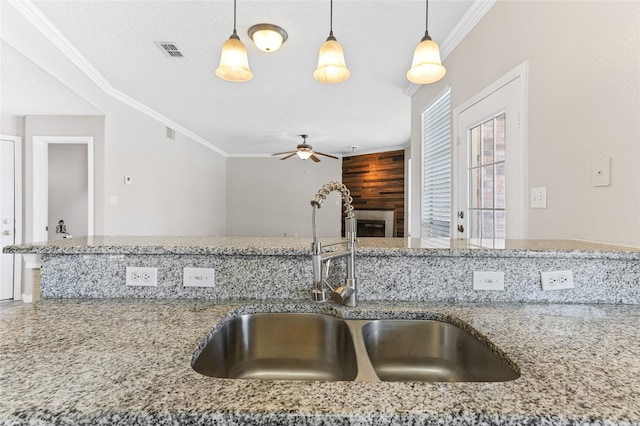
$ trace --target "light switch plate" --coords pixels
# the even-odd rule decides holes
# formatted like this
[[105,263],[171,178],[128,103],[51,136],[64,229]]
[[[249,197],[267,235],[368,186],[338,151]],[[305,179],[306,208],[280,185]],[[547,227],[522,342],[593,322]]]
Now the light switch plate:
[[538,208],[543,209],[547,208],[547,187],[537,187],[535,188],[531,188],[531,208]]
[[215,287],[215,268],[191,268],[185,267],[183,271],[183,287]]
[[491,271],[473,271],[473,290],[504,290],[504,272],[498,271],[499,272]]

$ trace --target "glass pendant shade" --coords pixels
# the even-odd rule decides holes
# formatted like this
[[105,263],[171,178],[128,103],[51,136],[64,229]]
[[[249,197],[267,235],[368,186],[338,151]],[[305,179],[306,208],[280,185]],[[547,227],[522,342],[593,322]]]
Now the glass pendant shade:
[[430,39],[423,39],[415,49],[411,68],[406,75],[409,81],[416,84],[428,84],[433,83],[443,78],[446,73],[446,69],[442,64],[440,58],[440,51],[437,43]]
[[342,82],[348,79],[350,75],[350,71],[346,66],[342,46],[331,34],[326,42],[322,45],[320,50],[317,69],[313,73],[314,78],[320,82],[330,84]]
[[228,81],[237,82],[244,82],[252,79],[253,75],[249,68],[247,52],[246,48],[239,38],[235,31],[224,44],[222,49],[219,67],[215,70],[215,74],[220,78]]

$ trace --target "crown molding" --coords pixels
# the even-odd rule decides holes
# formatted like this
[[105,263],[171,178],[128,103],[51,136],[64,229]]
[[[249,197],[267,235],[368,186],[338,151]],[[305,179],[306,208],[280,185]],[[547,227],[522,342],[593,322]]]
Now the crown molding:
[[105,93],[114,98],[173,129],[221,155],[227,157],[227,153],[203,138],[136,100],[113,87],[89,62],[75,47],[30,0],[6,0],[71,62]]
[[443,40],[441,51],[442,60],[446,59],[472,30],[484,16],[493,6],[497,0],[476,0],[462,18],[453,29],[444,41]]
[[[464,39],[498,0],[475,0],[471,6],[462,18],[453,29],[442,43],[440,47],[441,61],[443,62]],[[410,83],[404,91],[407,96],[413,96],[422,85]]]

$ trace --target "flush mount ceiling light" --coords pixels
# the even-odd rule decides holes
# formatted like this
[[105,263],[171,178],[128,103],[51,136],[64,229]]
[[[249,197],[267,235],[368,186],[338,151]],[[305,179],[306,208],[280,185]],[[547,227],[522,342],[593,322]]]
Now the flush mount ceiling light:
[[332,6],[333,0],[331,0],[330,11],[330,32],[329,36],[325,42],[321,47],[319,56],[317,69],[313,73],[314,78],[320,82],[330,84],[339,83],[348,79],[350,75],[350,71],[346,66],[342,47],[333,35],[332,26]]
[[282,28],[274,24],[263,23],[257,24],[249,28],[248,33],[249,36],[253,41],[257,48],[265,52],[273,52],[279,49],[283,43],[287,40],[288,36],[287,32]]
[[409,81],[416,84],[428,84],[433,83],[443,78],[446,72],[445,68],[441,63],[439,47],[437,43],[431,39],[428,33],[428,0],[426,0],[426,27],[425,34],[421,41],[415,49],[411,68],[406,75]]
[[233,32],[229,39],[223,45],[219,67],[215,70],[215,74],[220,78],[228,81],[237,82],[244,82],[252,79],[253,75],[249,68],[247,53],[246,48],[237,35],[236,26],[236,0],[234,0],[234,25]]

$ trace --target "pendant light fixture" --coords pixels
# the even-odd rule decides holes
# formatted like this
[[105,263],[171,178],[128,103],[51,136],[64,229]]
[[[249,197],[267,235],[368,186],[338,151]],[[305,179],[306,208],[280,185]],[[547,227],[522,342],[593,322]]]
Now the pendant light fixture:
[[332,22],[333,0],[331,0],[330,7],[330,33],[327,39],[322,45],[320,50],[317,69],[314,71],[313,76],[316,80],[322,83],[332,84],[342,82],[348,79],[350,75],[350,71],[346,66],[342,47],[333,35],[332,26]]
[[288,36],[287,32],[282,28],[274,24],[263,23],[257,24],[249,28],[248,33],[249,36],[253,41],[257,48],[265,52],[273,52],[279,49],[282,44],[287,40]]
[[234,0],[234,25],[233,32],[229,39],[225,42],[222,49],[220,63],[219,67],[215,70],[215,74],[221,79],[234,82],[244,82],[252,79],[253,75],[249,68],[247,53],[246,48],[237,35],[236,26],[236,0]]
[[428,31],[428,0],[426,0],[426,27],[425,34],[421,41],[415,49],[411,68],[406,75],[409,81],[416,84],[428,84],[433,83],[443,78],[446,73],[446,68],[441,64],[439,45],[430,38]]

